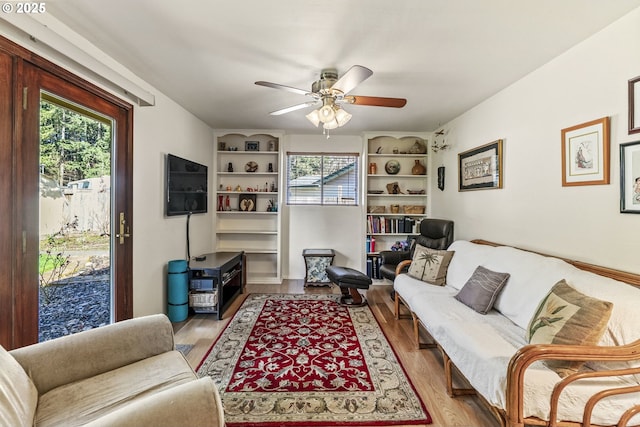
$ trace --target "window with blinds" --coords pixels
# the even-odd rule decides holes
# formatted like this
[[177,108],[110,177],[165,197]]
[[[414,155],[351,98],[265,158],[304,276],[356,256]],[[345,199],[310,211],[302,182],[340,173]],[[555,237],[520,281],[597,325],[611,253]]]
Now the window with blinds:
[[354,206],[358,204],[358,154],[304,153],[287,153],[287,205],[337,205]]

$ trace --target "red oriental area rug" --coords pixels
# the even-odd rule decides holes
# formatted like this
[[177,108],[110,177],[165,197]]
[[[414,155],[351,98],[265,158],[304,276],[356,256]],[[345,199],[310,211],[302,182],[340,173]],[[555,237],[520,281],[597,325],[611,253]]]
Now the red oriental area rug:
[[368,306],[348,309],[338,303],[339,295],[252,294],[248,296],[232,320],[214,344],[197,369],[198,376],[210,375],[218,385],[225,409],[225,419],[227,427],[320,426],[375,426],[428,424],[432,421]]

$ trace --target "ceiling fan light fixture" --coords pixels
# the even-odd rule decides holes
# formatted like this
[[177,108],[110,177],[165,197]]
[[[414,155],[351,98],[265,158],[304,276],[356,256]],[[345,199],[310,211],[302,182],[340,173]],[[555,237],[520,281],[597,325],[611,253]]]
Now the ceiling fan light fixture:
[[332,122],[335,118],[336,113],[332,105],[328,103],[325,103],[318,111],[320,121],[324,123]]
[[318,127],[320,122],[320,118],[318,110],[317,109],[310,112],[310,113],[305,116],[315,127]]
[[341,127],[348,123],[352,117],[352,115],[341,108],[338,108],[335,114],[335,119],[338,125],[338,127]]
[[340,127],[340,126],[337,120],[335,118],[334,120],[327,122],[323,124],[323,128],[327,130],[331,130]]

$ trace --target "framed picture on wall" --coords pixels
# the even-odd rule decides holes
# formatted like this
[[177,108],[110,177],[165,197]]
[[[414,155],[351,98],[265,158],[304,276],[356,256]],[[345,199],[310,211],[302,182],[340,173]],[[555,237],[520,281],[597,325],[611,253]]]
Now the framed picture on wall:
[[629,123],[629,134],[638,133],[640,132],[640,76],[639,76],[628,81],[628,93]]
[[620,144],[620,213],[640,213],[640,141],[636,141],[622,144]]
[[609,184],[610,147],[609,134],[609,117],[604,117],[599,119],[566,128],[561,130],[562,142],[562,186],[575,186],[588,185]]
[[503,165],[503,140],[497,140],[490,143],[458,154],[459,191],[502,188]]

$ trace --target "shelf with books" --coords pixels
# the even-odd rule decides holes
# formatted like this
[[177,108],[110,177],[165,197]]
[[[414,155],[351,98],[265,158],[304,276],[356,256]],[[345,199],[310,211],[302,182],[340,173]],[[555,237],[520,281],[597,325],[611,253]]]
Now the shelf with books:
[[247,283],[262,284],[281,283],[281,220],[280,209],[282,196],[278,190],[281,180],[281,154],[279,150],[283,134],[279,131],[231,130],[222,130],[215,133],[216,146],[214,164],[216,166],[215,181],[217,211],[215,217],[216,242],[215,246],[217,251],[228,251],[243,250],[247,256]]
[[385,132],[373,134],[366,134],[366,158],[363,166],[366,167],[365,192],[366,213],[364,234],[366,243],[375,240],[375,249],[366,248],[366,268],[375,272],[375,265],[379,251],[388,250],[398,241],[404,241],[409,236],[416,233],[419,222],[430,214],[429,205],[429,159],[428,154],[430,133],[420,133]]
[[398,234],[415,234],[419,226],[420,218],[425,216],[423,215],[416,217],[404,215],[402,216],[369,215],[367,217],[367,235],[375,234],[379,235]]

